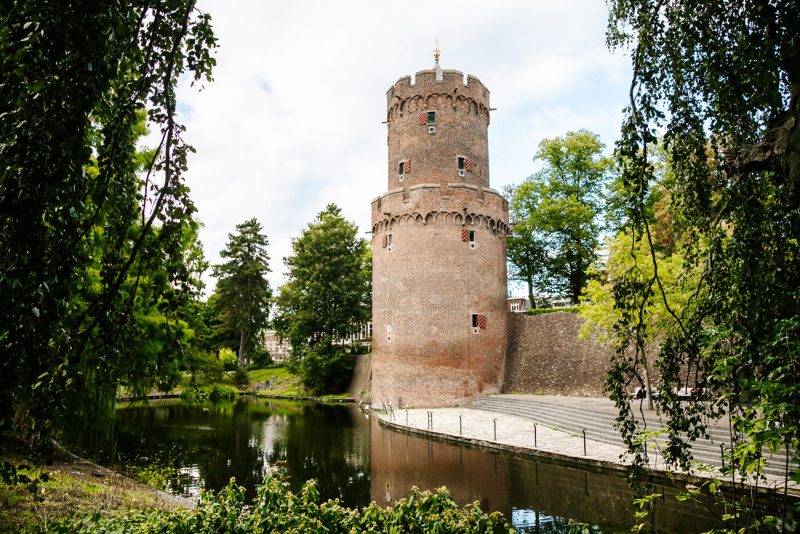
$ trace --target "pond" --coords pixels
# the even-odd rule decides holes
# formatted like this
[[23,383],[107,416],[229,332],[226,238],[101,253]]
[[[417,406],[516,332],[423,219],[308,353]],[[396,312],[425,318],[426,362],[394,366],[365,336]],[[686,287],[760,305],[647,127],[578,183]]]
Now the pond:
[[[561,532],[570,518],[592,524],[604,532],[628,530],[633,523],[632,493],[622,474],[553,463],[437,441],[384,428],[354,405],[331,405],[245,398],[222,405],[189,405],[177,400],[128,405],[118,408],[114,444],[105,448],[105,460],[130,465],[158,465],[175,467],[178,474],[170,479],[168,491],[185,496],[196,496],[201,488],[220,489],[233,477],[253,495],[266,470],[276,466],[283,469],[294,491],[307,479],[316,478],[322,498],[339,498],[349,506],[364,506],[373,500],[384,506],[404,496],[412,486],[430,490],[444,485],[461,505],[478,500],[485,511],[501,511],[522,532]],[[657,501],[655,517],[657,532],[700,532],[719,526],[707,508],[697,504],[679,503],[674,499],[677,489],[661,483],[652,490],[665,495]]]

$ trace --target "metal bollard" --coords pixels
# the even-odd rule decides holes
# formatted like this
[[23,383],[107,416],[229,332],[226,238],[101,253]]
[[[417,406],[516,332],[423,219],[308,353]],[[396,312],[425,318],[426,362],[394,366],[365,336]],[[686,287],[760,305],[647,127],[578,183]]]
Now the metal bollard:
[[584,429],[582,431],[583,437],[583,441],[584,457],[587,453],[586,440],[586,429]]
[[494,431],[494,439],[496,442],[497,438],[497,426],[496,424],[497,418],[493,419]]

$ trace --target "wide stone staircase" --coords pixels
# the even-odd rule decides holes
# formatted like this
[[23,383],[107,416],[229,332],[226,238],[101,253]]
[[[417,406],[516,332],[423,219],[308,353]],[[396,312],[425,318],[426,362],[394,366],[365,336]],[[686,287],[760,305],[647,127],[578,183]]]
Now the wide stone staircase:
[[[618,430],[614,428],[617,411],[609,399],[524,395],[494,395],[480,398],[474,402],[473,408],[522,417],[547,427],[580,435],[585,430],[587,439],[611,445],[624,446]],[[703,464],[721,466],[721,447],[730,448],[729,429],[721,423],[710,426],[710,439],[701,439],[694,442],[691,449],[696,462]],[[666,426],[660,422],[655,412],[645,410],[647,429],[654,431],[664,430],[663,436],[654,436],[652,444],[656,446],[655,451],[666,442]],[[774,457],[766,448],[763,452],[766,463],[765,473],[783,478],[785,457],[780,455]],[[641,420],[641,414],[636,416]]]

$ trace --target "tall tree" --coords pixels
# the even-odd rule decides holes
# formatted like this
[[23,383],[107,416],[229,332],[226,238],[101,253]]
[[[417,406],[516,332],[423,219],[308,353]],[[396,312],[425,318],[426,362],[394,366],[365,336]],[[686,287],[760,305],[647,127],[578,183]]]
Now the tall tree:
[[[732,431],[728,470],[759,472],[762,446],[767,445],[786,454],[787,477],[798,478],[796,461],[800,453],[800,278],[800,5],[794,0],[702,3],[683,1],[613,0],[610,4],[609,46],[631,48],[633,64],[630,98],[618,146],[631,232],[640,232],[650,253],[651,275],[643,284],[634,274],[618,278],[613,292],[623,297],[617,326],[618,346],[642,343],[638,331],[645,327],[634,304],[652,290],[661,297],[676,326],[663,338],[657,364],[662,376],[660,405],[669,420],[670,440],[665,452],[667,461],[684,465],[691,459],[689,441],[704,432],[706,417],[729,413]],[[700,270],[698,290],[682,313],[672,308],[667,297],[647,214],[647,200],[657,178],[649,149],[660,132],[675,174],[670,203],[687,230],[682,252],[688,267]],[[619,350],[606,383],[619,408],[622,432],[639,465],[645,452],[624,386],[641,364]],[[673,390],[688,379],[715,392],[708,403],[679,403]],[[736,513],[730,518],[737,530],[745,518]]]
[[[165,266],[173,288],[182,288],[179,260],[181,235],[189,230],[193,208],[182,180],[190,148],[181,139],[182,126],[176,121],[175,85],[186,72],[198,81],[210,77],[210,51],[215,45],[208,15],[195,9],[193,0],[123,3],[109,1],[35,2],[13,0],[0,6],[0,161],[0,292],[4,303],[0,310],[0,373],[4,381],[0,393],[0,421],[16,420],[19,429],[33,442],[47,443],[44,438],[68,424],[68,418],[85,413],[109,413],[118,379],[138,379],[125,345],[136,296],[142,285],[129,281],[134,268],[140,272]],[[145,178],[137,177],[136,138],[137,111],[147,109],[149,121],[161,130],[161,142],[148,163]],[[97,173],[87,172],[94,158]]]
[[238,362],[240,367],[244,367],[249,361],[250,348],[260,332],[267,326],[269,315],[269,303],[272,295],[267,276],[269,272],[269,257],[267,253],[268,239],[262,232],[262,228],[257,219],[252,218],[236,226],[236,234],[228,234],[228,241],[220,256],[228,261],[213,267],[213,273],[218,279],[216,292],[219,296],[218,305],[228,327],[239,334]]
[[519,185],[508,190],[512,223],[512,234],[508,244],[508,256],[513,271],[528,284],[529,295],[533,296],[533,287],[538,278],[540,290],[552,293],[566,293],[576,304],[587,280],[587,269],[595,259],[601,225],[602,195],[610,165],[610,161],[602,156],[603,145],[595,134],[582,130],[577,132],[569,132],[563,137],[543,140],[534,159],[542,162],[542,168]]
[[[277,301],[276,330],[290,340],[294,360],[304,361],[304,380],[318,389],[330,387],[343,377],[330,375],[327,370],[344,357],[333,345],[355,333],[361,323],[370,319],[371,263],[366,241],[357,237],[357,226],[342,217],[340,208],[330,203],[292,244],[293,255],[284,259],[287,270],[288,281],[281,288]],[[318,383],[316,374],[324,374],[331,378]]]

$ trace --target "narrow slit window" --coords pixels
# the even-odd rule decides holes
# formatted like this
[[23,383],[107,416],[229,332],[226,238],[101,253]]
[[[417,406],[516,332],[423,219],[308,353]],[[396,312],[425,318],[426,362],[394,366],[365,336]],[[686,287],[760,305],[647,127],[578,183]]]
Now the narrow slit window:
[[392,244],[392,234],[390,233],[388,234],[387,235],[387,247],[391,248]]
[[401,175],[405,174],[405,161],[401,161],[399,164],[399,174]]
[[471,319],[472,317],[472,328],[478,328],[479,324],[479,315],[477,314],[472,314]]
[[463,172],[465,168],[465,158],[463,157],[458,157],[457,160],[458,170]]
[[469,242],[471,243],[475,243],[475,231],[474,229],[470,229],[469,232]]
[[436,114],[434,111],[430,111],[428,112],[427,113],[427,122],[428,126],[432,126],[435,125],[436,120]]

